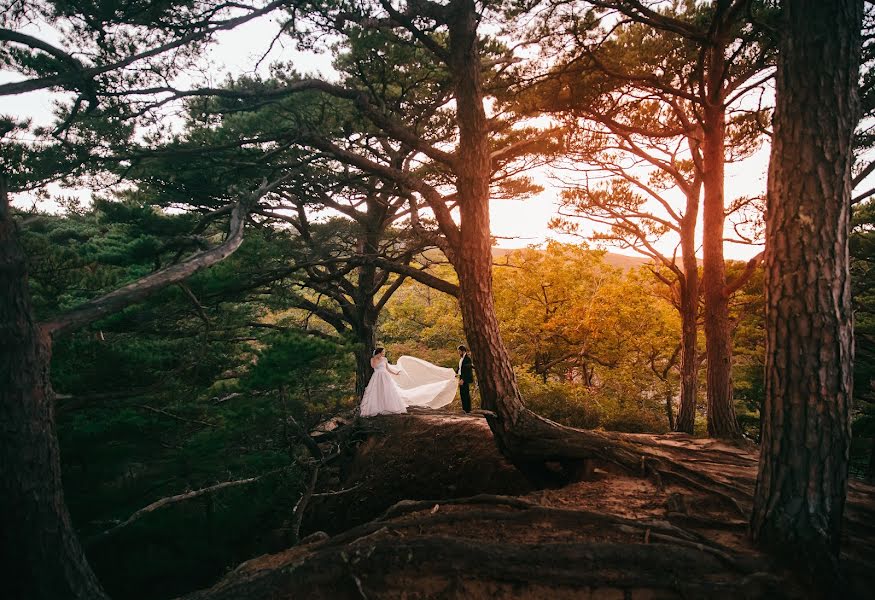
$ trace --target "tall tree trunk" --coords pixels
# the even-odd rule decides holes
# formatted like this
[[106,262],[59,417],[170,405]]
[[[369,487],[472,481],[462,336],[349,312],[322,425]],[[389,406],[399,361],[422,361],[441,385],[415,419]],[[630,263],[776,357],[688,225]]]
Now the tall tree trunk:
[[[370,362],[373,350],[376,346],[376,322],[379,315],[374,303],[376,279],[376,266],[371,259],[358,268],[357,283],[355,290],[355,311],[353,327],[358,347],[355,353],[356,359],[356,398],[361,398],[373,372]],[[367,230],[360,239],[361,251],[365,256],[372,259],[376,256],[381,232],[377,229],[378,223],[376,228],[366,226]],[[369,210],[375,206],[373,199],[369,198]]]
[[[849,417],[852,389],[853,338],[848,247],[853,132],[858,110],[857,85],[863,0],[801,0],[783,3],[784,21],[776,78],[776,100],[766,216],[766,366],[760,463],[752,517],[752,533],[759,542],[799,561],[823,583],[831,587],[838,554],[846,493],[850,434]],[[824,594],[840,598],[841,591],[829,587]]]
[[503,427],[494,431],[501,447],[504,427],[515,421],[518,413],[524,410],[508,353],[501,337],[494,307],[489,207],[491,164],[488,125],[484,109],[477,30],[479,17],[473,0],[458,0],[450,5],[449,36],[449,64],[455,80],[459,141],[458,166],[456,170],[456,181],[461,219],[459,241],[449,257],[459,277],[460,305],[464,327],[473,358],[481,400],[481,408],[496,412]]
[[506,347],[502,341],[494,305],[489,207],[489,193],[491,161],[487,122],[483,106],[480,60],[477,44],[478,15],[473,0],[457,0],[448,6],[450,51],[449,65],[455,79],[456,97],[456,115],[459,132],[458,162],[454,170],[461,219],[455,241],[446,252],[459,278],[459,302],[466,336],[473,358],[481,400],[481,408],[490,411],[487,420],[500,451],[535,483],[547,483],[551,476],[544,466],[545,460],[568,455],[568,462],[581,461],[592,452],[591,438],[600,436],[577,431],[581,439],[566,440],[567,429],[537,416],[524,406]]
[[356,336],[356,342],[357,346],[355,351],[356,371],[355,390],[356,398],[361,399],[373,372],[370,362],[373,355],[373,351],[376,346],[376,329],[373,321],[365,318],[353,328]]
[[491,255],[473,257],[471,252],[463,255],[461,260],[454,264],[458,274],[460,289],[460,305],[466,337],[473,357],[482,409],[496,412],[512,420],[515,413],[523,407],[508,353],[501,337],[493,303],[492,286],[492,266]]
[[35,321],[30,302],[25,259],[18,241],[9,205],[5,179],[0,173],[0,341],[0,490],[0,563],[10,575],[4,586],[4,597],[16,599],[101,598],[106,597],[88,564],[73,528],[63,497],[58,444],[54,427],[53,398],[49,377],[51,341]]
[[734,407],[731,373],[732,351],[732,337],[729,316],[729,299],[726,289],[725,262],[723,252],[725,217],[724,195],[725,139],[725,111],[722,95],[723,45],[718,43],[711,50],[710,84],[709,97],[704,108],[703,179],[704,194],[703,209],[703,273],[702,280],[705,310],[704,327],[706,339],[707,373],[707,422],[709,435],[715,437],[736,437],[740,435]]
[[682,331],[681,342],[681,361],[680,404],[676,423],[672,428],[680,432],[693,434],[698,394],[698,351],[697,347],[698,335],[698,266],[695,254],[695,229],[698,205],[697,201],[692,203],[688,200],[686,213],[681,228],[684,276],[680,282],[680,311]]

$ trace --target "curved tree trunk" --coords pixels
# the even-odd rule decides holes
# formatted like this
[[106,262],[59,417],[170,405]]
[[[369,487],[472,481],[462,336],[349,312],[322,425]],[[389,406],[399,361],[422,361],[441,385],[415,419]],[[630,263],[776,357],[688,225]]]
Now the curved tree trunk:
[[[450,66],[456,79],[457,122],[460,136],[456,187],[458,192],[461,217],[459,243],[448,256],[459,277],[460,307],[468,343],[473,356],[482,409],[497,412],[500,417],[515,420],[514,413],[523,408],[508,352],[500,336],[494,305],[492,285],[492,262],[489,208],[491,162],[487,120],[483,106],[483,95],[477,33],[478,17],[473,0],[460,0],[454,6],[449,24],[450,44]],[[496,433],[501,447],[500,432]]]
[[513,420],[513,414],[522,409],[522,404],[508,353],[500,335],[498,323],[493,304],[491,262],[491,252],[474,258],[470,253],[455,265],[458,274],[461,293],[459,301],[466,335],[474,361],[481,401],[481,409],[496,412]]
[[[489,192],[491,165],[488,123],[485,116],[477,40],[477,12],[472,0],[457,0],[449,6],[449,66],[455,80],[456,119],[459,130],[459,151],[453,168],[456,179],[457,201],[461,218],[458,231],[444,222],[447,243],[445,251],[459,278],[459,300],[466,336],[472,351],[483,407],[488,410],[487,418],[500,450],[515,465],[536,482],[555,481],[556,474],[545,468],[547,462],[559,463],[562,468],[557,478],[573,477],[575,471],[592,459],[608,461],[633,471],[649,470],[665,478],[677,477],[685,481],[698,476],[685,466],[671,463],[608,434],[565,427],[534,414],[524,406],[514,375],[510,358],[501,337],[493,303],[491,242],[489,226]],[[715,482],[708,480],[701,485],[713,486]]]
[[[781,42],[777,73],[775,123],[768,184],[768,204],[766,214],[766,366],[760,463],[752,520],[752,533],[762,544],[801,559],[831,587],[840,540],[842,515],[845,506],[850,435],[849,417],[852,389],[853,340],[848,247],[853,132],[858,108],[857,89],[863,0],[801,0],[783,4],[786,21]],[[841,592],[830,587],[830,595],[841,596]]]
[[247,212],[259,198],[282,180],[266,184],[237,203],[231,211],[229,234],[222,243],[86,303],[46,323],[36,324],[30,304],[25,259],[16,237],[15,227],[10,211],[5,179],[0,175],[0,328],[0,383],[0,491],[0,559],[6,567],[19,574],[12,582],[12,597],[32,599],[83,598],[93,599],[106,597],[87,563],[70,520],[63,497],[58,446],[54,427],[53,396],[49,379],[51,336],[70,331],[118,311],[146,297],[153,292],[178,282],[232,254],[242,243]]
[[477,14],[472,0],[459,0],[453,6],[454,19],[449,22],[450,49],[450,67],[456,79],[456,111],[459,130],[459,159],[455,171],[461,219],[456,243],[449,247],[447,254],[457,273],[459,281],[459,302],[468,343],[472,352],[483,409],[490,411],[488,422],[501,452],[521,470],[536,481],[549,476],[544,469],[545,461],[558,461],[574,469],[576,464],[591,458],[602,458],[633,469],[641,469],[642,455],[622,444],[613,444],[603,434],[565,427],[536,415],[524,406],[513,371],[511,360],[501,337],[492,293],[492,260],[489,221],[489,189],[491,166],[488,125],[485,117],[477,41]]
[[34,320],[29,296],[25,258],[16,237],[15,225],[10,212],[4,177],[0,176],[0,329],[0,480],[0,562],[11,576],[4,585],[4,597],[13,599],[102,598],[106,597],[88,564],[71,523],[63,495],[59,451],[54,427],[53,396],[49,379],[50,339]]

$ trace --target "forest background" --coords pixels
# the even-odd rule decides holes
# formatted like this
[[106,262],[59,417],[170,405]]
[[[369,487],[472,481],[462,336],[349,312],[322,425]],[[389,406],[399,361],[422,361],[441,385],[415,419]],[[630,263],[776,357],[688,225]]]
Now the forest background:
[[[309,81],[290,64],[275,63],[269,77],[239,76],[202,95],[157,88],[157,97],[107,93],[100,111],[87,112],[88,90],[57,109],[57,124],[45,129],[13,116],[3,118],[4,181],[13,197],[41,190],[49,181],[91,186],[95,191],[89,203],[60,198],[62,214],[17,209],[35,314],[42,323],[223,241],[232,198],[257,189],[263,196],[247,218],[247,232],[239,249],[224,260],[105,318],[55,340],[51,368],[67,504],[97,575],[112,596],[139,598],[169,597],[208,585],[229,568],[256,554],[288,546],[289,512],[306,486],[305,451],[294,439],[294,427],[310,428],[331,415],[354,409],[368,374],[365,358],[376,343],[388,347],[391,360],[404,353],[454,367],[458,343],[465,343],[457,277],[435,239],[434,214],[416,214],[409,190],[338,160],[344,150],[445,185],[440,145],[455,140],[446,108],[452,77],[432,64],[423,50],[385,33],[315,16],[315,22],[350,35],[335,51],[335,67],[346,85],[377,97],[429,142],[388,143],[373,122],[393,131],[359,95],[319,94],[318,85],[287,98],[278,92]],[[493,251],[494,306],[526,405],[541,416],[576,427],[632,432],[666,432],[677,428],[680,408],[683,295],[677,274],[680,258],[647,246],[675,229],[642,195],[663,192],[676,184],[656,169],[628,173],[592,145],[617,131],[589,129],[593,114],[578,114],[560,75],[515,71],[505,41],[498,35],[484,44],[498,140],[509,151],[496,160],[491,191],[496,199],[532,196],[540,186],[525,176],[527,169],[569,160],[613,174],[606,187],[566,184],[564,216],[555,222],[556,229],[574,234],[576,218],[600,219],[608,225],[586,243],[549,243],[541,248]],[[858,192],[851,243],[856,342],[853,476],[871,478],[874,472],[875,284],[874,210],[864,188]],[[726,261],[726,280],[743,282],[729,297],[733,404],[742,435],[758,442],[764,366],[764,279],[757,263]],[[622,29],[627,61],[688,59],[690,50],[634,24]],[[696,370],[694,433],[706,435],[708,378],[702,293],[694,295]],[[739,159],[763,145],[769,106],[740,106],[727,155]],[[754,240],[761,225],[761,198],[742,198],[727,209],[742,216],[740,230]],[[646,129],[666,116],[634,94],[618,114]],[[127,520],[149,503],[224,483],[236,484]],[[37,51],[33,57],[3,55],[34,73],[58,68]],[[548,115],[565,126],[562,140],[530,120],[535,113]],[[596,246],[638,249],[648,258],[635,265]],[[677,16],[694,20],[708,12],[696,3],[676,3]],[[164,109],[175,102],[183,131],[163,125]],[[678,159],[683,177],[694,178],[692,160]],[[867,150],[866,120],[861,124],[860,156]],[[668,44],[677,55],[654,53]],[[758,74],[770,74],[765,58]]]

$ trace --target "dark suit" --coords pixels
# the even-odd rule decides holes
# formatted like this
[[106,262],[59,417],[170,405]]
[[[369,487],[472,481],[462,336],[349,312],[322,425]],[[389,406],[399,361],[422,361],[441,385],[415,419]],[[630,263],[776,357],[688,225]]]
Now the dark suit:
[[458,374],[460,381],[460,395],[463,410],[467,413],[471,410],[470,386],[474,381],[474,376],[473,363],[467,352],[461,360]]

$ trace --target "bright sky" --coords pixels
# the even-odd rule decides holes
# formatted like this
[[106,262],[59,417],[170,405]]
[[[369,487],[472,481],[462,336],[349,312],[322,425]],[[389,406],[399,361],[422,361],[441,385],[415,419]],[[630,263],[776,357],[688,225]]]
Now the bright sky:
[[[491,206],[492,230],[494,235],[507,237],[511,239],[499,239],[496,245],[506,248],[512,248],[541,243],[550,238],[568,242],[578,242],[581,238],[565,235],[549,229],[548,223],[557,213],[561,190],[556,187],[548,173],[538,174],[533,178],[546,189],[538,196],[524,200],[494,200]],[[733,199],[743,196],[753,196],[765,194],[766,178],[770,147],[766,144],[750,157],[736,164],[726,165],[725,195],[727,204]],[[754,256],[762,250],[762,246],[726,242],[723,249],[727,259],[746,260]],[[678,241],[674,235],[666,235],[655,246],[670,257]],[[594,223],[582,224],[581,234],[587,235],[597,230],[606,230],[604,225]],[[624,254],[636,254],[630,250],[618,250],[611,246],[604,246],[607,250]],[[702,226],[700,214],[698,229],[699,246],[701,246]],[[727,221],[727,238],[734,237],[731,226]],[[682,206],[679,193],[672,196],[678,199],[677,206]],[[697,252],[701,259],[701,247]]]
[[[571,243],[581,239],[562,235],[549,229],[548,222],[555,216],[560,192],[545,168],[532,175],[546,190],[537,196],[523,200],[497,200],[492,202],[492,233],[499,238],[497,245],[510,248],[542,243],[547,239],[559,239]],[[268,42],[274,38],[279,26],[273,19],[261,19],[249,23],[235,30],[219,34],[218,43],[213,46],[205,58],[210,66],[208,83],[220,84],[227,74],[239,75],[252,72],[252,67],[265,52]],[[726,193],[727,201],[742,195],[762,194],[765,190],[768,149],[767,145],[750,158],[740,163],[727,166]],[[283,44],[278,41],[261,63],[257,72],[267,76],[270,63],[278,60],[291,61],[300,72],[331,78],[330,55],[297,52],[287,39]],[[54,94],[42,91],[17,96],[0,97],[0,113],[32,118],[40,124],[50,120]],[[747,259],[759,252],[761,247],[727,243],[725,248],[726,258]],[[54,194],[74,195],[87,199],[91,193],[86,190],[62,190],[54,186],[49,191]],[[677,241],[668,236],[659,243],[660,250],[670,255]],[[33,27],[27,32],[50,41],[55,37],[52,31]],[[29,206],[34,200],[32,196],[21,196],[13,200],[20,206]],[[0,72],[0,83],[20,79],[10,73]],[[592,232],[593,226],[583,226],[583,233]],[[192,83],[184,78],[177,85]],[[42,204],[40,208],[51,209],[51,205]],[[627,250],[622,253],[635,254]]]

